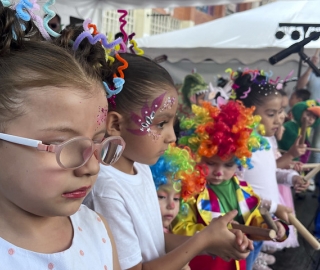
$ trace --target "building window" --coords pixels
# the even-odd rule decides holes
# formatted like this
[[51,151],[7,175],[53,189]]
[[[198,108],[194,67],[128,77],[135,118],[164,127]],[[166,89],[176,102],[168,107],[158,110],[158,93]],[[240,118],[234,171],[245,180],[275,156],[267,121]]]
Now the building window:
[[154,11],[152,12],[152,16],[150,16],[151,22],[151,33],[149,34],[154,35],[172,31],[175,30],[177,30],[181,28],[181,21],[170,16],[163,16],[163,14],[158,13]]
[[196,7],[196,9],[204,13],[208,14],[212,16],[214,15],[214,6],[200,6]]
[[[120,32],[120,25],[119,18],[122,14],[119,13],[115,10],[106,10],[103,15],[103,19],[102,32],[107,34],[108,38],[112,40],[114,39],[114,35],[119,32]],[[134,32],[133,14],[133,10],[128,10],[128,14],[126,17],[127,25],[126,23],[125,29],[128,34],[130,34]]]

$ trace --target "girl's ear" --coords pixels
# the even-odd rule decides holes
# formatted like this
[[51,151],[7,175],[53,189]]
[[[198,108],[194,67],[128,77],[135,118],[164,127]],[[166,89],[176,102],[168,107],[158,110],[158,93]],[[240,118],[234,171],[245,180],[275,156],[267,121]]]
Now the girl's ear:
[[110,136],[121,136],[121,122],[123,121],[123,117],[118,113],[114,111],[109,111],[107,117],[106,123],[107,133]]

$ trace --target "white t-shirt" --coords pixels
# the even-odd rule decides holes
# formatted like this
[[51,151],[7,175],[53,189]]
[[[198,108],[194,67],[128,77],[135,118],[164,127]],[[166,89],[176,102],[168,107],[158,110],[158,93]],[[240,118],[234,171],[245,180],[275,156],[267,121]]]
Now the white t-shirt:
[[110,166],[101,165],[97,181],[92,190],[85,200],[86,205],[104,216],[109,224],[115,240],[117,248],[121,269],[127,269],[132,267],[141,262],[153,260],[165,254],[165,243],[159,204],[155,187],[149,166],[136,163],[134,165],[137,175],[128,175]]
[[270,212],[273,213],[275,212],[279,203],[279,193],[277,184],[276,173],[276,162],[270,139],[266,137],[271,145],[271,149],[269,150],[257,151],[252,154],[251,162],[254,167],[250,170],[246,169],[243,173],[243,177],[252,187],[255,193],[262,199],[271,200],[271,207]]
[[1,238],[0,239],[0,269],[11,270],[24,269],[37,270],[35,269],[62,270],[83,270],[94,269],[109,270],[113,269],[113,265],[112,246],[106,229],[104,224],[98,215],[82,204],[77,213],[76,213],[70,217],[72,223],[74,234],[71,247],[64,251],[51,254],[47,254],[39,253],[27,250],[14,245]]
[[310,75],[307,87],[311,94],[310,98],[313,99],[317,100],[320,99],[320,77],[316,77],[316,75],[312,72]]

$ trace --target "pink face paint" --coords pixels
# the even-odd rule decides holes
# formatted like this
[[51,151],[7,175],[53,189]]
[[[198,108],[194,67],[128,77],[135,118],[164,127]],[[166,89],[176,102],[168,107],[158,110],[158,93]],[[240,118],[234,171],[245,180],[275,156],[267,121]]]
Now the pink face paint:
[[174,104],[175,104],[176,98],[174,97],[168,97],[167,99],[161,108],[160,111],[161,112],[167,109],[171,109]]
[[107,108],[103,108],[99,107],[99,111],[97,116],[97,120],[96,120],[98,125],[100,126],[100,125],[105,123],[106,121],[108,109]]
[[126,129],[130,132],[136,135],[142,136],[151,133],[151,129],[150,127],[152,124],[155,114],[160,107],[166,94],[167,93],[163,93],[163,94],[156,98],[152,103],[152,104],[150,108],[147,102],[146,102],[144,106],[141,109],[141,116],[140,116],[133,112],[131,114],[131,119],[136,125],[140,127],[139,129]]
[[157,141],[161,136],[161,134],[157,134],[157,133],[151,130],[150,131],[148,134],[149,137],[152,137],[153,141]]

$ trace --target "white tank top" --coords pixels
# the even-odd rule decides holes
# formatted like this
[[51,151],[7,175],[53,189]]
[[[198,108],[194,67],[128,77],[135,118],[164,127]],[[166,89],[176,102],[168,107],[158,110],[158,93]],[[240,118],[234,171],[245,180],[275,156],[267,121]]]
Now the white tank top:
[[71,247],[65,251],[51,254],[38,253],[21,248],[18,247],[0,238],[0,269],[11,270],[25,269],[28,270],[47,270],[113,270],[112,247],[106,228],[100,218],[96,213],[82,204],[77,213],[71,216],[70,217],[73,226],[74,234]]

